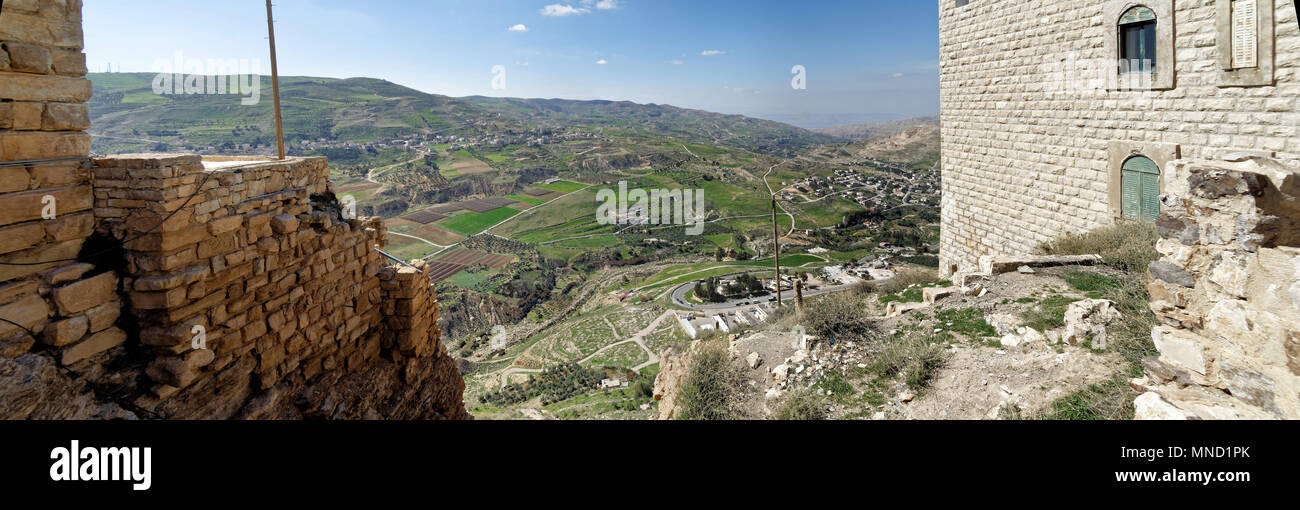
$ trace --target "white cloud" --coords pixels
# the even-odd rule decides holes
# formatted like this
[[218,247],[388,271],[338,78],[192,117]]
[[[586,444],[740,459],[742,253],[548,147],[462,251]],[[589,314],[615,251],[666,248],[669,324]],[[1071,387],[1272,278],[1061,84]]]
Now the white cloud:
[[725,51],[717,50],[705,50],[700,53],[701,56],[715,56],[722,55],[726,53]]
[[523,24],[517,24],[512,26],[507,30],[514,32],[527,32],[528,28]]
[[896,79],[901,78],[905,76],[905,74],[900,72],[901,73],[894,73],[891,77]]
[[568,4],[552,4],[544,7],[540,13],[546,16],[559,17],[584,14],[590,11],[584,8],[576,8]]
[[683,65],[685,61],[678,59],[674,59],[669,62],[669,63],[673,65]]
[[593,7],[599,10],[610,10],[618,8],[620,5],[618,0],[581,0],[580,3],[583,7]]
[[604,59],[603,59],[596,61],[596,64],[600,65],[604,65],[608,63],[608,61]]

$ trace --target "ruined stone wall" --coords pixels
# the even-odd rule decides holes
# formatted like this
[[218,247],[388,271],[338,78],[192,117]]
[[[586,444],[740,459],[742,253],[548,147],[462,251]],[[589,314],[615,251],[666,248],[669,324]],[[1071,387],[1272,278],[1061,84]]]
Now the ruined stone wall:
[[[943,269],[973,267],[981,255],[1025,255],[1062,234],[1084,232],[1113,222],[1117,210],[1114,159],[1137,151],[1162,165],[1179,157],[1213,159],[1238,150],[1260,150],[1292,162],[1300,158],[1300,79],[1300,32],[1292,0],[1273,0],[1273,26],[1275,30],[1274,86],[1223,87],[1218,56],[1215,0],[1140,1],[974,0],[959,8],[953,0],[939,1],[943,195],[941,255]],[[1172,5],[1175,72],[1168,88],[1157,90],[1108,90],[1106,75],[1114,69],[1113,43],[1116,21],[1105,13],[1139,3]]]
[[1163,258],[1151,265],[1151,307],[1163,321],[1152,334],[1161,356],[1147,362],[1146,376],[1132,384],[1146,393],[1137,401],[1138,418],[1192,418],[1215,419],[1240,418],[1300,418],[1300,167],[1289,167],[1272,160],[1252,159],[1236,162],[1179,161],[1170,165],[1165,207],[1157,225],[1161,237],[1157,247]]
[[323,157],[269,163],[218,158],[176,155],[116,156],[91,160],[87,102],[93,90],[86,76],[80,0],[5,0],[0,25],[0,419],[133,418],[469,418],[461,400],[464,387],[455,362],[443,351],[436,323],[438,311],[429,283],[389,270],[374,248],[386,243],[386,232],[379,218],[344,221],[331,190]]
[[383,362],[454,363],[438,357],[437,304],[430,290],[384,267],[386,260],[373,249],[386,243],[386,231],[380,218],[345,221],[329,192],[328,169],[324,158],[295,158],[280,162],[207,161],[188,155],[126,155],[95,159],[95,210],[99,232],[124,243],[122,278],[129,316],[137,327],[150,390],[133,403],[163,417],[293,417],[269,401],[246,406],[251,397],[299,392],[325,374],[334,379],[364,372]]

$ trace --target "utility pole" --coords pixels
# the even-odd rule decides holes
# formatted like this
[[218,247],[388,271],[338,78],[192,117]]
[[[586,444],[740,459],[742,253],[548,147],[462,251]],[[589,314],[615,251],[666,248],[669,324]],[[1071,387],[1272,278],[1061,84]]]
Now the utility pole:
[[776,195],[773,193],[771,202],[772,212],[772,219],[774,240],[775,282],[776,295],[778,307],[783,306],[781,287],[781,268],[780,263],[779,228],[777,222],[777,202]]
[[278,160],[285,160],[285,149],[278,80],[278,69],[274,30],[274,23],[271,0],[267,0],[266,3],[270,49],[272,77],[278,153]]

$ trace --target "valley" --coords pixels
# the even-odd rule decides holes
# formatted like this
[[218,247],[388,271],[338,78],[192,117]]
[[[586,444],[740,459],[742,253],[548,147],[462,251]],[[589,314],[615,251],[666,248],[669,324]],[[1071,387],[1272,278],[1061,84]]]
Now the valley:
[[[651,390],[663,348],[690,342],[681,317],[731,316],[728,330],[762,329],[767,315],[777,313],[774,293],[732,300],[721,308],[698,300],[695,284],[753,274],[773,287],[773,195],[785,300],[793,299],[793,280],[809,281],[808,297],[847,290],[860,279],[884,278],[901,267],[937,267],[940,184],[937,123],[923,121],[890,131],[890,136],[850,140],[769,121],[663,106],[618,102],[446,97],[423,93],[377,79],[281,78],[289,155],[329,157],[334,192],[344,202],[354,200],[361,215],[382,216],[389,231],[387,252],[402,260],[425,259],[437,286],[444,343],[461,361],[467,407],[481,419],[641,419],[657,414]],[[96,152],[193,152],[222,155],[266,155],[275,149],[270,105],[239,109],[228,97],[156,96],[149,90],[151,74],[91,74],[96,96],[90,103]],[[603,224],[597,218],[598,195],[622,184],[631,189],[685,189],[703,192],[702,233],[689,236],[684,226],[649,223]]]

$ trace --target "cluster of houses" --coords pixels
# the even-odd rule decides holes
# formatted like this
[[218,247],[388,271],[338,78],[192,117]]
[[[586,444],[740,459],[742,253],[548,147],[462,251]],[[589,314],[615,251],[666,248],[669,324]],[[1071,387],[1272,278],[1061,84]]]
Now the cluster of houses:
[[[889,172],[885,175],[874,173],[869,175],[850,169],[835,170],[831,177],[814,176],[801,179],[795,183],[795,189],[812,199],[835,193],[842,193],[845,198],[868,208],[885,208],[891,205],[886,199],[901,199],[906,203],[927,203],[931,197],[937,198],[942,190],[937,171]],[[785,200],[794,200],[794,194],[785,191],[782,196]],[[882,166],[887,163],[877,163]]]
[[[470,137],[427,133],[411,133],[399,136],[384,137],[368,142],[338,140],[321,137],[314,140],[300,140],[292,144],[292,149],[306,151],[334,149],[381,150],[400,150],[405,151],[426,150],[435,146],[446,145],[449,152],[480,146],[492,146],[525,145],[533,147],[576,140],[605,139],[603,135],[579,129],[571,129],[560,132],[550,129],[535,129],[517,133],[512,132]],[[240,155],[267,149],[266,145],[244,143],[203,146],[190,146],[182,137],[173,148],[185,151],[191,151],[217,155]]]
[[772,303],[765,303],[745,309],[710,315],[699,315],[691,313],[678,313],[677,317],[679,325],[688,337],[694,339],[706,331],[717,331],[724,334],[728,334],[747,326],[756,326],[766,322],[769,318],[776,305]]

